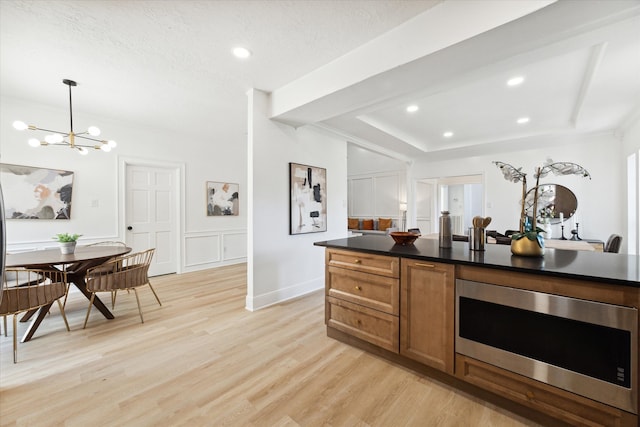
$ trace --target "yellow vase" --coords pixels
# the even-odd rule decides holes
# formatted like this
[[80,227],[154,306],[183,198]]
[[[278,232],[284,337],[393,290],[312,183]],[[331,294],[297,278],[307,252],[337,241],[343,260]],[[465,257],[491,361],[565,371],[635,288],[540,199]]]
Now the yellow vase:
[[512,240],[511,245],[511,250],[512,254],[520,256],[539,257],[544,256],[544,246],[539,246],[537,241],[532,241],[525,237],[517,240]]

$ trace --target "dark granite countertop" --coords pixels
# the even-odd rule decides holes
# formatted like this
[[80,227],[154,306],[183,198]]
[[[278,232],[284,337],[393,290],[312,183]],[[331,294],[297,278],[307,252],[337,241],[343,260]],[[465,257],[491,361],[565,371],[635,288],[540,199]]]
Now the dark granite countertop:
[[313,245],[376,254],[387,255],[446,263],[467,265],[554,276],[601,282],[627,286],[640,287],[640,256],[590,251],[577,251],[546,248],[544,257],[535,258],[512,256],[509,245],[487,244],[483,252],[471,251],[467,242],[454,241],[451,249],[439,248],[438,239],[419,238],[413,245],[404,246],[395,244],[390,236],[366,235],[318,242]]

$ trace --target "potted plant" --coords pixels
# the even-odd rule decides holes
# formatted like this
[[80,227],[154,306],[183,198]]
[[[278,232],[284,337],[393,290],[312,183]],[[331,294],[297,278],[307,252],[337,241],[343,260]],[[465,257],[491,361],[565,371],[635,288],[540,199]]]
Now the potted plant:
[[544,240],[542,234],[545,230],[537,226],[538,202],[538,191],[540,178],[547,176],[550,172],[556,175],[580,175],[591,178],[589,172],[581,166],[574,163],[566,162],[554,162],[549,158],[544,166],[535,168],[534,176],[536,179],[536,184],[533,189],[533,208],[531,213],[532,219],[527,216],[525,210],[525,200],[527,192],[527,187],[526,174],[521,171],[522,168],[516,168],[512,165],[497,161],[492,162],[501,169],[505,178],[512,182],[522,182],[522,191],[521,210],[519,226],[519,232],[512,234],[511,250],[514,255],[533,256],[544,256]]
[[73,254],[76,246],[77,240],[82,235],[78,234],[61,233],[56,235],[52,238],[59,242],[60,248],[62,254]]

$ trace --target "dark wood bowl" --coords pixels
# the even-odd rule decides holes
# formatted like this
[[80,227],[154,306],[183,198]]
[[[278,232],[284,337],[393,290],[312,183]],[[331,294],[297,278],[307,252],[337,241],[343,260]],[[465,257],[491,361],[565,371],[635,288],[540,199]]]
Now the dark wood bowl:
[[409,232],[391,232],[390,235],[392,237],[396,244],[403,245],[408,245],[413,244],[418,237],[420,237],[420,234]]

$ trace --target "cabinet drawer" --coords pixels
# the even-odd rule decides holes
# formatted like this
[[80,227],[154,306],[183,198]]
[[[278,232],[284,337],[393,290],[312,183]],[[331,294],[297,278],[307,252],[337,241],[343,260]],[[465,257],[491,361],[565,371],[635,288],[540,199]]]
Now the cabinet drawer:
[[341,331],[395,353],[399,352],[399,322],[398,317],[352,303],[328,296],[326,301],[327,305],[326,309],[327,325],[333,328]]
[[346,251],[332,249],[328,249],[325,253],[326,259],[326,266],[334,266],[362,272],[397,278],[399,277],[399,258],[394,257],[370,254],[358,252]]
[[463,380],[542,412],[572,425],[587,426],[636,426],[638,420],[636,415],[618,409],[519,375],[456,353],[456,375]]
[[399,315],[399,279],[360,272],[331,266],[327,270],[327,295],[348,301],[391,314]]

